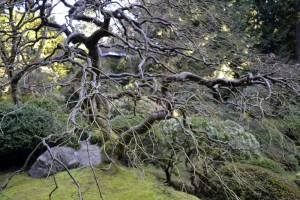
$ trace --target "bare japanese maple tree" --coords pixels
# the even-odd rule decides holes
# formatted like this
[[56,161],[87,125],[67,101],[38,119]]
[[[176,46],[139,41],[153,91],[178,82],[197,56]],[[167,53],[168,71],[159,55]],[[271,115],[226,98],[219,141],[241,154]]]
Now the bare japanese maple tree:
[[[95,127],[103,138],[102,154],[105,161],[113,162],[125,155],[129,156],[131,161],[151,162],[160,165],[167,175],[167,182],[171,184],[172,170],[177,163],[184,163],[191,176],[191,180],[196,194],[200,194],[205,188],[209,171],[213,170],[217,163],[226,160],[230,151],[240,151],[227,142],[212,138],[204,131],[195,130],[188,117],[195,115],[206,116],[210,113],[202,102],[209,101],[214,102],[218,105],[229,105],[231,109],[242,115],[248,113],[258,116],[277,114],[266,109],[266,105],[277,109],[291,91],[299,96],[299,84],[292,78],[286,78],[291,75],[289,69],[264,56],[257,56],[248,52],[247,39],[238,33],[230,33],[230,28],[235,25],[228,10],[221,2],[207,1],[201,3],[197,1],[149,0],[134,1],[90,0],[69,1],[65,0],[33,0],[31,1],[7,1],[1,4],[7,24],[0,32],[1,36],[0,45],[1,66],[4,70],[6,78],[1,87],[10,85],[13,98],[16,103],[21,101],[18,92],[18,83],[24,74],[30,73],[34,69],[54,63],[70,63],[78,70],[65,85],[73,85],[72,105],[68,135],[80,133],[87,128],[77,123],[78,116],[83,116],[89,120],[89,127]],[[151,136],[145,141],[151,127],[161,121],[167,121],[173,119],[179,126],[183,134],[176,140],[168,142],[168,154],[161,157],[157,153],[161,149]],[[133,126],[116,130],[111,126],[112,110],[126,119],[116,102],[123,99],[132,103],[131,112],[133,116],[140,116],[141,120]],[[58,44],[47,57],[41,57],[41,50],[45,40],[58,37],[64,35],[64,41]],[[118,56],[127,63],[117,72],[109,68],[107,59]],[[63,21],[58,21],[56,13],[63,7],[68,10]],[[138,107],[146,99],[149,103],[150,109]],[[30,51],[33,47],[37,47],[37,51],[28,56],[26,52]],[[26,28],[26,23],[37,21],[35,26]],[[251,93],[244,90],[248,86],[256,89]],[[37,34],[32,38],[25,34],[30,31]],[[218,154],[209,151],[213,147],[218,147]],[[80,28],[79,24],[87,24],[88,29]],[[218,72],[231,75],[218,76]],[[55,32],[50,36],[46,34],[50,31]],[[230,67],[230,71],[221,67]]]

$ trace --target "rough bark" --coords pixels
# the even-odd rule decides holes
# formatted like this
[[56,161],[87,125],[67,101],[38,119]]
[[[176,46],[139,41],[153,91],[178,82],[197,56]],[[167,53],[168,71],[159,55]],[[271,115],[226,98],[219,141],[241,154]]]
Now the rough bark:
[[11,85],[11,93],[14,103],[17,104],[22,103],[21,97],[20,93],[21,95],[20,88],[18,86],[18,82],[11,82],[10,87]]

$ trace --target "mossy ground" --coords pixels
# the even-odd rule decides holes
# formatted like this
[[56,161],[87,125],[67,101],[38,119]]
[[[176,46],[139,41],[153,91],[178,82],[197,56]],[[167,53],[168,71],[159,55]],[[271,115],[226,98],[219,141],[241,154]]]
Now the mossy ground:
[[[108,200],[140,200],[138,199],[149,200],[178,199],[182,200],[187,199],[191,200],[197,198],[182,192],[175,191],[174,189],[167,187],[157,181],[153,175],[145,174],[140,171],[130,168],[123,167],[118,165],[107,171],[96,169],[96,172],[104,198]],[[53,176],[51,176],[45,179],[35,179],[31,178],[25,173],[15,176],[4,191],[0,195],[0,199],[21,200],[32,200],[39,199],[37,200],[49,199],[49,194],[55,187]],[[83,199],[89,200],[100,199],[96,184],[92,173],[91,168],[83,168],[71,170],[72,174],[80,184],[83,197]],[[78,191],[76,186],[66,172],[62,172],[55,175],[59,187],[52,195],[54,200],[59,200],[78,199]]]

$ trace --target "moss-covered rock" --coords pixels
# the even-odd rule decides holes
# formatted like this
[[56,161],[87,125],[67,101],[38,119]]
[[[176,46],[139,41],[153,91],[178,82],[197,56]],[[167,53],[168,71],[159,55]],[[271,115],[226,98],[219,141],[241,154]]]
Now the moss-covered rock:
[[197,129],[203,130],[207,132],[209,136],[215,139],[223,141],[228,141],[233,147],[245,150],[250,150],[256,153],[259,153],[260,144],[252,133],[246,131],[242,126],[231,120],[219,121],[211,119],[196,117],[192,117],[191,122],[194,128]]
[[228,199],[236,199],[251,200],[255,199],[266,200],[273,200],[278,199],[285,200],[296,200],[300,199],[300,191],[298,187],[292,182],[285,179],[281,176],[269,170],[259,167],[251,165],[245,164],[229,164],[216,171],[215,175],[210,181],[211,189],[206,191],[205,195],[210,197],[210,199],[225,199],[225,197]]

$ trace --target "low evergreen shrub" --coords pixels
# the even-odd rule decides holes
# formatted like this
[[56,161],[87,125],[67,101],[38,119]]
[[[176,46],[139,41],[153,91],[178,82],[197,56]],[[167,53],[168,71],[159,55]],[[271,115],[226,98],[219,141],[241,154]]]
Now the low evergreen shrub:
[[62,111],[59,105],[55,101],[48,99],[35,99],[30,101],[23,105],[15,105],[11,103],[0,103],[0,158],[6,160],[6,159],[10,160],[14,158],[19,160],[19,157],[23,157],[29,154],[41,140],[41,138],[48,136],[50,134],[54,134],[62,132],[64,129],[64,125],[67,119],[66,115]]

